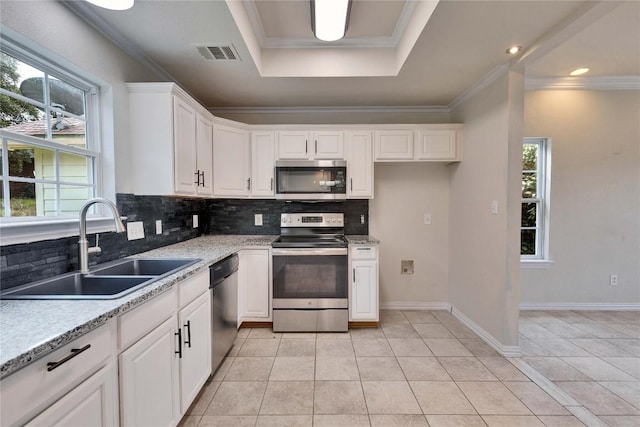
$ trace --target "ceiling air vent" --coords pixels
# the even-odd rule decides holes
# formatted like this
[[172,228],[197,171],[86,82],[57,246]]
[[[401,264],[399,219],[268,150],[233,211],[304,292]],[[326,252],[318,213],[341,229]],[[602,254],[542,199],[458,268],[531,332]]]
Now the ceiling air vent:
[[235,49],[233,45],[221,45],[219,46],[196,46],[197,49],[201,56],[203,56],[207,60],[241,60]]

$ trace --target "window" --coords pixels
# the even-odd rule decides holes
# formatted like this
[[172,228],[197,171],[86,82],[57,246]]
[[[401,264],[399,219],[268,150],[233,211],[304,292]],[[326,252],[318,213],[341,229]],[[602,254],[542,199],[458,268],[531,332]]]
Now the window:
[[548,234],[549,200],[550,140],[543,138],[524,138],[522,154],[522,197],[521,220],[521,260],[544,260],[548,258]]
[[27,52],[22,52],[4,41],[0,53],[0,219],[4,223],[17,221],[19,217],[28,217],[32,220],[40,218],[49,219],[69,217],[77,218],[80,209],[86,200],[97,195],[99,152],[95,138],[95,111],[97,87],[76,76],[58,69],[52,64]]

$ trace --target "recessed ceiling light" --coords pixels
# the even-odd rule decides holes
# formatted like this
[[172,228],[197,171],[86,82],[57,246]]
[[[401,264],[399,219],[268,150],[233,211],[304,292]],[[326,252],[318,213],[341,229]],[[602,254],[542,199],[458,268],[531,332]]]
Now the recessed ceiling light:
[[523,48],[520,46],[512,46],[506,50],[506,53],[512,55],[518,53]]
[[134,3],[134,0],[85,0],[90,3],[105,9],[116,10],[126,10],[132,7]]
[[590,69],[586,67],[582,67],[584,68],[580,68],[573,70],[571,73],[570,71],[570,76],[578,76],[587,73]]

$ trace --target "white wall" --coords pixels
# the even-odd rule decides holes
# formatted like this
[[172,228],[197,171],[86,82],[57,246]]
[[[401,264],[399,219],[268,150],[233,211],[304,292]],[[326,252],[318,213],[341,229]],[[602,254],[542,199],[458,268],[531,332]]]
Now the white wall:
[[[510,72],[476,94],[453,111],[453,120],[465,123],[464,134],[464,157],[462,162],[452,167],[450,187],[450,238],[449,287],[450,301],[454,308],[489,335],[491,339],[504,348],[518,345],[519,259],[519,230],[513,225],[518,221],[521,197],[517,194],[521,167],[521,126],[523,82],[521,73]],[[498,202],[498,214],[492,214],[492,200]]]
[[115,171],[115,183],[108,179],[103,183],[105,192],[110,198],[117,192],[130,192],[129,171],[130,166],[128,118],[128,93],[123,83],[135,81],[156,81],[156,77],[150,70],[134,60],[110,42],[63,5],[56,1],[25,1],[2,0],[0,7],[0,21],[4,27],[12,30],[48,51],[48,56],[63,66],[95,80],[101,85],[101,136],[104,167]]
[[[524,126],[525,136],[550,137],[552,142],[551,201],[550,226],[550,257],[555,263],[547,270],[522,270],[522,304],[575,303],[579,304],[640,303],[640,91],[593,91],[575,90],[571,91],[536,91],[526,93]],[[618,287],[609,287],[609,274],[618,274]]]
[[[370,203],[370,234],[380,240],[379,257],[380,304],[390,306],[433,306],[433,303],[448,303],[448,279],[449,187],[449,166],[439,163],[401,164],[375,163],[375,197]],[[400,261],[404,260],[414,260],[415,271],[413,275],[400,275]],[[431,213],[432,225],[423,225],[424,213]]]

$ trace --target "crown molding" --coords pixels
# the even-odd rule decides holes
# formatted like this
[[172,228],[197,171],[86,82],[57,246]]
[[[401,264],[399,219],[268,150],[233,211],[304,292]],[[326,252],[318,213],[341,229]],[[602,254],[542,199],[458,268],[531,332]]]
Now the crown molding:
[[156,76],[168,81],[177,81],[162,67],[143,53],[130,41],[126,39],[102,18],[92,10],[88,3],[81,1],[73,1],[65,0],[60,2],[98,31],[102,35],[130,56],[147,67],[156,74]]
[[640,76],[594,76],[592,77],[533,77],[525,79],[525,90],[529,91],[542,90],[574,90],[578,89],[587,90],[640,90]]
[[446,106],[338,106],[334,107],[246,107],[208,108],[214,115],[219,114],[295,114],[342,113],[449,113],[450,109]]
[[466,101],[491,84],[509,71],[510,64],[504,64],[496,67],[490,71],[474,84],[466,90],[449,104],[447,107],[449,111],[453,110]]

